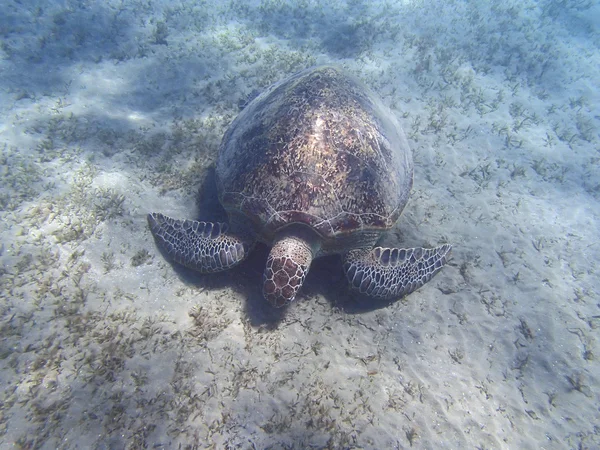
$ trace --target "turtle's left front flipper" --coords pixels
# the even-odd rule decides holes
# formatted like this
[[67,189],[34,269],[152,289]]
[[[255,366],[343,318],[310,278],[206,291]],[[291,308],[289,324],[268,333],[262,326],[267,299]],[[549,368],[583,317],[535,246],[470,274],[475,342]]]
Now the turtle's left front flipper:
[[223,223],[216,223],[173,219],[158,213],[152,213],[147,216],[150,228],[159,245],[174,261],[187,267],[205,273],[212,273],[229,269],[244,260],[247,256],[252,244],[235,235],[227,233],[227,225]]
[[378,247],[371,249],[359,249],[350,251],[345,254],[343,267],[347,278],[353,288],[369,296],[388,300],[397,299],[414,291],[430,280],[445,264],[451,250],[451,245],[447,244],[439,247],[428,249],[419,248],[405,249],[395,249]]

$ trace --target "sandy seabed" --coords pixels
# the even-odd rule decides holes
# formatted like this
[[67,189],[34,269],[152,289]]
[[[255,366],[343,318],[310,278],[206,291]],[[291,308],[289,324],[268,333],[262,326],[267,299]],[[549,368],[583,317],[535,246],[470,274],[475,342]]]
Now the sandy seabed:
[[[600,447],[599,376],[600,278],[600,123],[600,7],[585,1],[463,1],[333,2],[266,0],[258,2],[167,1],[47,2],[6,0],[0,20],[0,448],[251,448],[368,448],[591,449]],[[382,242],[391,246],[433,246],[447,241],[454,246],[452,261],[429,284],[402,300],[387,306],[356,297],[347,287],[337,258],[316,260],[298,301],[284,311],[274,310],[261,299],[260,281],[267,250],[260,246],[247,262],[227,273],[206,277],[170,264],[157,249],[144,219],[150,210],[181,218],[218,218],[212,173],[221,135],[249,96],[291,73],[321,63],[340,64],[376,91],[405,128],[415,157],[415,187],[398,225]]]

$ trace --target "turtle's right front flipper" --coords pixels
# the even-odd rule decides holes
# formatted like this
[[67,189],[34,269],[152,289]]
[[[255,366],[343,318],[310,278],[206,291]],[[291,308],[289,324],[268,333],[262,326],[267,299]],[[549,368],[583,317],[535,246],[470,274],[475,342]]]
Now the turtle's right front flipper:
[[158,213],[150,213],[147,217],[150,228],[159,245],[174,261],[187,267],[205,273],[211,273],[226,270],[238,264],[246,258],[252,244],[235,235],[227,234],[227,225],[223,223],[215,223],[186,220],[176,220]]

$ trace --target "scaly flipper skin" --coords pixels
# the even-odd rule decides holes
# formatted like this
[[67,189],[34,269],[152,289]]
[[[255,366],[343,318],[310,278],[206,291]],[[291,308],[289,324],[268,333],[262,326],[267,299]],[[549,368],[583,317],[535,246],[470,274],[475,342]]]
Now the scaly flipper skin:
[[147,216],[150,228],[160,246],[174,261],[187,267],[205,273],[212,273],[227,270],[244,260],[248,254],[251,245],[235,235],[226,234],[227,225],[222,223],[215,223],[186,220],[176,220],[158,213],[152,213]]
[[308,273],[313,256],[313,252],[309,244],[303,240],[296,237],[286,236],[276,242],[273,246],[268,257],[263,277],[263,294],[266,300],[276,307],[281,307],[293,301],[296,295],[300,289]]
[[409,294],[429,281],[444,265],[451,250],[451,245],[447,244],[436,248],[426,249],[421,248],[403,249],[380,248],[351,250],[345,254],[343,267],[347,278],[353,288],[371,297],[388,300],[394,300]]

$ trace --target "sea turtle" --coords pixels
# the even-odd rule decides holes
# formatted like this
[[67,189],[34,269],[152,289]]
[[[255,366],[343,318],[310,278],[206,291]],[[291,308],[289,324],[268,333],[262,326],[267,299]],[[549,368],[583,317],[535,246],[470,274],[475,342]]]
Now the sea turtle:
[[369,296],[391,300],[410,293],[431,279],[445,263],[451,249],[448,244],[432,249],[413,248],[409,249],[374,247],[383,232],[393,227],[407,202],[413,181],[413,166],[411,152],[403,132],[391,112],[359,81],[333,66],[321,66],[302,71],[270,87],[246,106],[228,128],[221,142],[216,167],[218,198],[228,214],[230,224],[173,219],[158,213],[148,214],[149,226],[161,248],[178,263],[204,273],[227,270],[245,259],[257,240],[271,246],[263,276],[263,295],[273,306],[280,307],[294,300],[304,281],[314,258],[330,254],[342,254],[344,272],[352,287]]

